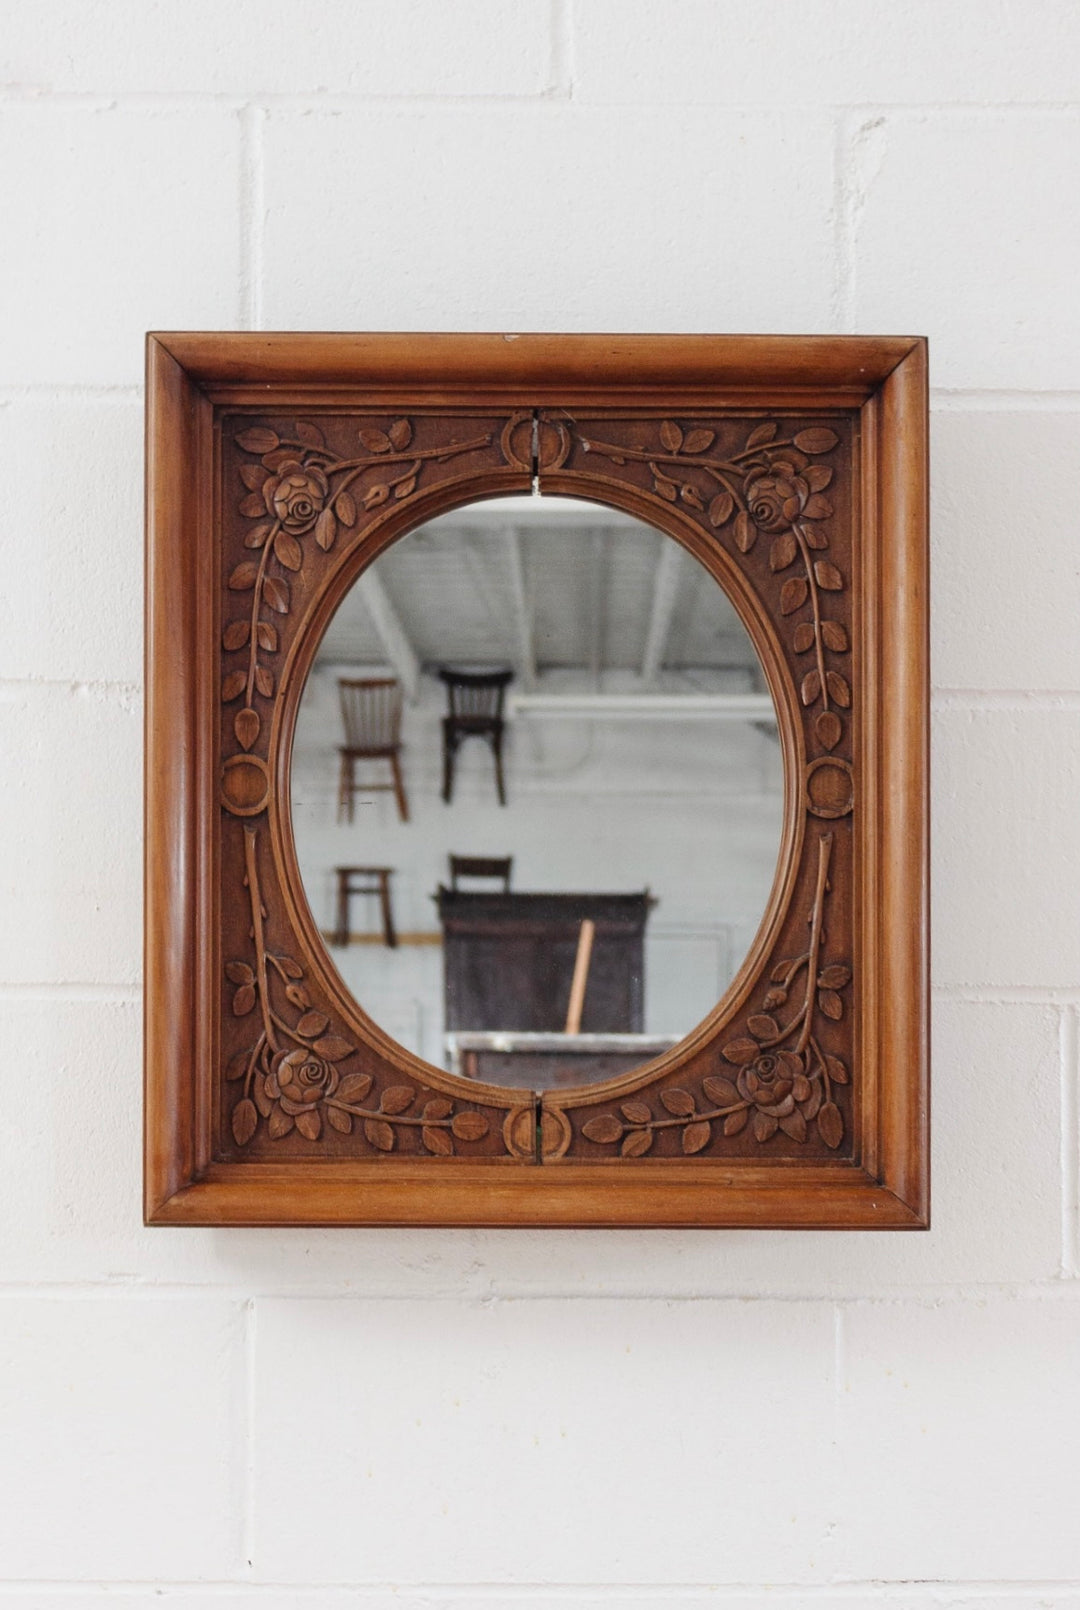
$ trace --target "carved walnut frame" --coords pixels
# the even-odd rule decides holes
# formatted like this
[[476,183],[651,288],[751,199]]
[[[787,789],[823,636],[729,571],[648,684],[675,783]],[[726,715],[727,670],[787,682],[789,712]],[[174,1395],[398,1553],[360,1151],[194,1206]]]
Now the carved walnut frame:
[[[168,334],[148,337],[146,916],[146,1218],[152,1224],[364,1224],[840,1227],[919,1228],[928,1223],[926,343],[904,338]],[[305,677],[327,620],[358,572],[395,538],[438,513],[478,498],[528,490],[535,476],[542,491],[587,497],[635,514],[679,540],[723,585],[754,639],[776,703],[786,779],[783,842],[769,908],[738,977],[711,1015],[671,1052],[606,1084],[544,1094],[482,1086],[428,1066],[388,1038],[347,993],[325,949],[301,888],[288,807],[292,733]]]

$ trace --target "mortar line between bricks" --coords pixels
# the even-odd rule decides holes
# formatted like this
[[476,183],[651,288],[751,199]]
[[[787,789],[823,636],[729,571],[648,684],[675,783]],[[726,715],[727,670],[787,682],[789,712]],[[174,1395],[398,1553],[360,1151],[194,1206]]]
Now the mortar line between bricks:
[[864,1307],[939,1309],[943,1304],[978,1305],[990,1302],[1080,1304],[1080,1279],[1054,1277],[1044,1283],[1014,1284],[987,1282],[964,1286],[950,1285],[894,1286],[875,1291],[776,1291],[737,1287],[719,1290],[674,1291],[659,1286],[648,1290],[619,1288],[596,1292],[556,1287],[463,1293],[459,1283],[438,1290],[354,1289],[326,1286],[266,1288],[226,1284],[163,1282],[155,1284],[133,1277],[117,1277],[111,1280],[72,1282],[0,1282],[0,1302],[33,1299],[44,1302],[126,1301],[256,1303],[363,1305],[380,1304],[455,1304],[471,1309],[505,1306],[525,1307],[539,1303],[577,1304],[661,1304],[665,1306],[770,1304],[843,1310]]
[[550,19],[551,41],[551,62],[553,83],[561,99],[569,103],[574,100],[575,32],[573,10],[574,0],[552,0]]
[[1060,1023],[1062,1224],[1061,1255],[1061,1274],[1063,1278],[1074,1278],[1080,1268],[1077,1252],[1078,1222],[1080,1151],[1080,1132],[1077,1094],[1079,1045],[1077,1006],[1071,1003],[1062,1011]]
[[241,1456],[241,1557],[246,1573],[253,1572],[255,1544],[255,1448],[256,1392],[255,1370],[256,1356],[257,1300],[253,1296],[244,1304],[243,1335],[244,1369],[245,1373],[243,1397],[244,1408]]
[[241,129],[241,165],[240,248],[242,268],[242,321],[247,330],[260,329],[262,311],[264,227],[264,157],[263,134],[265,115],[262,105],[252,104],[243,108],[240,115]]
[[931,991],[932,997],[985,1005],[1008,1005],[1029,1004],[1055,1006],[1080,1004],[1080,986],[1004,985],[963,983],[933,984]]
[[988,689],[934,688],[931,694],[931,706],[936,709],[973,709],[1007,711],[1024,711],[1028,710],[1074,712],[1080,711],[1080,690],[1058,689]]
[[166,1608],[173,1594],[213,1600],[226,1596],[257,1601],[259,1595],[286,1592],[300,1605],[317,1596],[318,1605],[341,1602],[345,1606],[370,1597],[406,1602],[415,1597],[437,1595],[441,1603],[468,1603],[477,1597],[497,1603],[563,1602],[576,1607],[585,1593],[613,1603],[653,1603],[663,1600],[720,1603],[733,1596],[773,1605],[782,1597],[795,1596],[800,1603],[862,1598],[870,1591],[885,1602],[904,1594],[906,1608],[912,1588],[923,1594],[978,1595],[1002,1600],[1020,1594],[1032,1597],[1080,1591],[1080,1579],[1040,1579],[846,1578],[842,1581],[808,1584],[795,1581],[743,1582],[625,1583],[589,1582],[551,1584],[545,1580],[532,1583],[406,1581],[400,1578],[385,1582],[266,1580],[245,1583],[232,1580],[115,1578],[108,1582],[26,1577],[0,1581],[0,1601],[10,1594],[24,1596],[28,1587],[56,1594],[76,1594],[107,1603],[121,1601],[121,1594],[151,1591]]
[[854,288],[855,258],[852,186],[854,182],[854,166],[852,159],[851,118],[845,111],[835,117],[833,134],[834,154],[834,216],[833,247],[834,251],[833,322],[837,331],[850,332],[854,323]]
[[142,987],[140,983],[10,982],[0,982],[0,1000],[95,1002],[136,1002],[141,999]]

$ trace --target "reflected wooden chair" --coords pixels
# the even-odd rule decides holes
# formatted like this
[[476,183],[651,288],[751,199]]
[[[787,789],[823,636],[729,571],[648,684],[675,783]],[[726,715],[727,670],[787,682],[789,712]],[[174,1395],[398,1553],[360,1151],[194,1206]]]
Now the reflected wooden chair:
[[500,805],[506,804],[502,757],[504,730],[503,708],[506,688],[513,678],[513,670],[484,673],[465,673],[443,668],[437,673],[447,688],[448,712],[443,719],[443,800],[448,803],[452,797],[456,756],[460,746],[468,737],[478,737],[486,741],[493,751],[497,791]]
[[[346,743],[340,747],[340,772],[338,806],[338,821],[344,816],[353,821],[355,792],[394,792],[401,821],[408,821],[409,814],[400,761],[401,744],[402,692],[400,683],[395,678],[371,678],[367,679],[339,679],[339,691]],[[389,763],[393,779],[387,783],[357,784],[355,771],[356,761],[381,761]]]
[[457,891],[459,887],[459,878],[480,879],[502,881],[502,893],[510,893],[510,886],[513,857],[486,857],[464,856],[450,854],[449,859],[451,879],[451,889]]

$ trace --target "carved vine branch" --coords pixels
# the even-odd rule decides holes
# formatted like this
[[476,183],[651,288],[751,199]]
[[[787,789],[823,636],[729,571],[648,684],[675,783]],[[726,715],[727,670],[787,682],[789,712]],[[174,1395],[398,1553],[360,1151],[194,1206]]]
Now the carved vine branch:
[[844,733],[839,712],[851,706],[851,686],[841,671],[829,665],[827,655],[846,655],[851,647],[845,624],[824,614],[822,595],[843,592],[846,580],[832,560],[820,556],[830,545],[822,522],[833,515],[833,505],[824,494],[834,475],[831,467],[810,461],[837,446],[837,433],[825,426],[806,427],[787,440],[778,440],[779,426],[767,421],[751,430],[741,451],[724,457],[714,453],[716,431],[702,427],[685,428],[672,419],[659,425],[658,449],[644,449],[581,437],[582,450],[600,454],[616,464],[634,461],[647,464],[655,492],[667,502],[682,504],[705,516],[715,529],[732,525],[733,541],[742,554],[749,554],[762,534],[772,537],[767,563],[774,574],[799,566],[780,587],[780,616],[792,617],[809,605],[809,615],[794,623],[792,646],[798,655],[813,653],[814,665],[800,679],[800,697],[805,708],[822,705],[814,719],[815,736],[826,750],[834,750]]
[[[746,1034],[727,1043],[720,1054],[738,1073],[707,1075],[702,1082],[703,1107],[690,1090],[672,1086],[659,1091],[658,1100],[667,1116],[659,1116],[647,1099],[636,1097],[621,1103],[619,1110],[597,1114],[582,1125],[583,1136],[599,1145],[619,1145],[622,1157],[643,1157],[651,1148],[658,1130],[680,1129],[683,1154],[692,1155],[704,1149],[713,1138],[713,1125],[719,1122],[723,1136],[733,1138],[750,1125],[754,1140],[763,1144],[779,1132],[796,1141],[805,1142],[812,1122],[827,1147],[838,1148],[844,1136],[843,1116],[833,1098],[833,1085],[849,1083],[849,1072],[842,1059],[823,1050],[815,1026],[819,1016],[838,1022],[845,1012],[841,992],[851,983],[851,968],[845,963],[824,960],[824,920],[834,835],[825,832],[818,839],[814,897],[808,917],[809,936],[806,950],[776,963],[760,1011],[747,1017]],[[785,1020],[776,1015],[791,1003],[791,1011]]]

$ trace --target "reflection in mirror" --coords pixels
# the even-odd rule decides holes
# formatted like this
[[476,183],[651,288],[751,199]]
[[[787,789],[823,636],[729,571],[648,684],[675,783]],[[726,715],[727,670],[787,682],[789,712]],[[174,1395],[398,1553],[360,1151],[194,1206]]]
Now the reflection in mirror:
[[774,710],[757,654],[729,599],[705,568],[664,533],[618,511],[571,499],[522,497],[473,504],[428,522],[385,551],[348,591],[320,643],[299,711],[292,761],[293,827],[306,895],[345,985],[382,1030],[432,1064],[492,1083],[540,1088],[605,1080],[649,1060],[687,1034],[720,1000],[744,958],[764,913],[775,873],[782,826],[782,764]]

